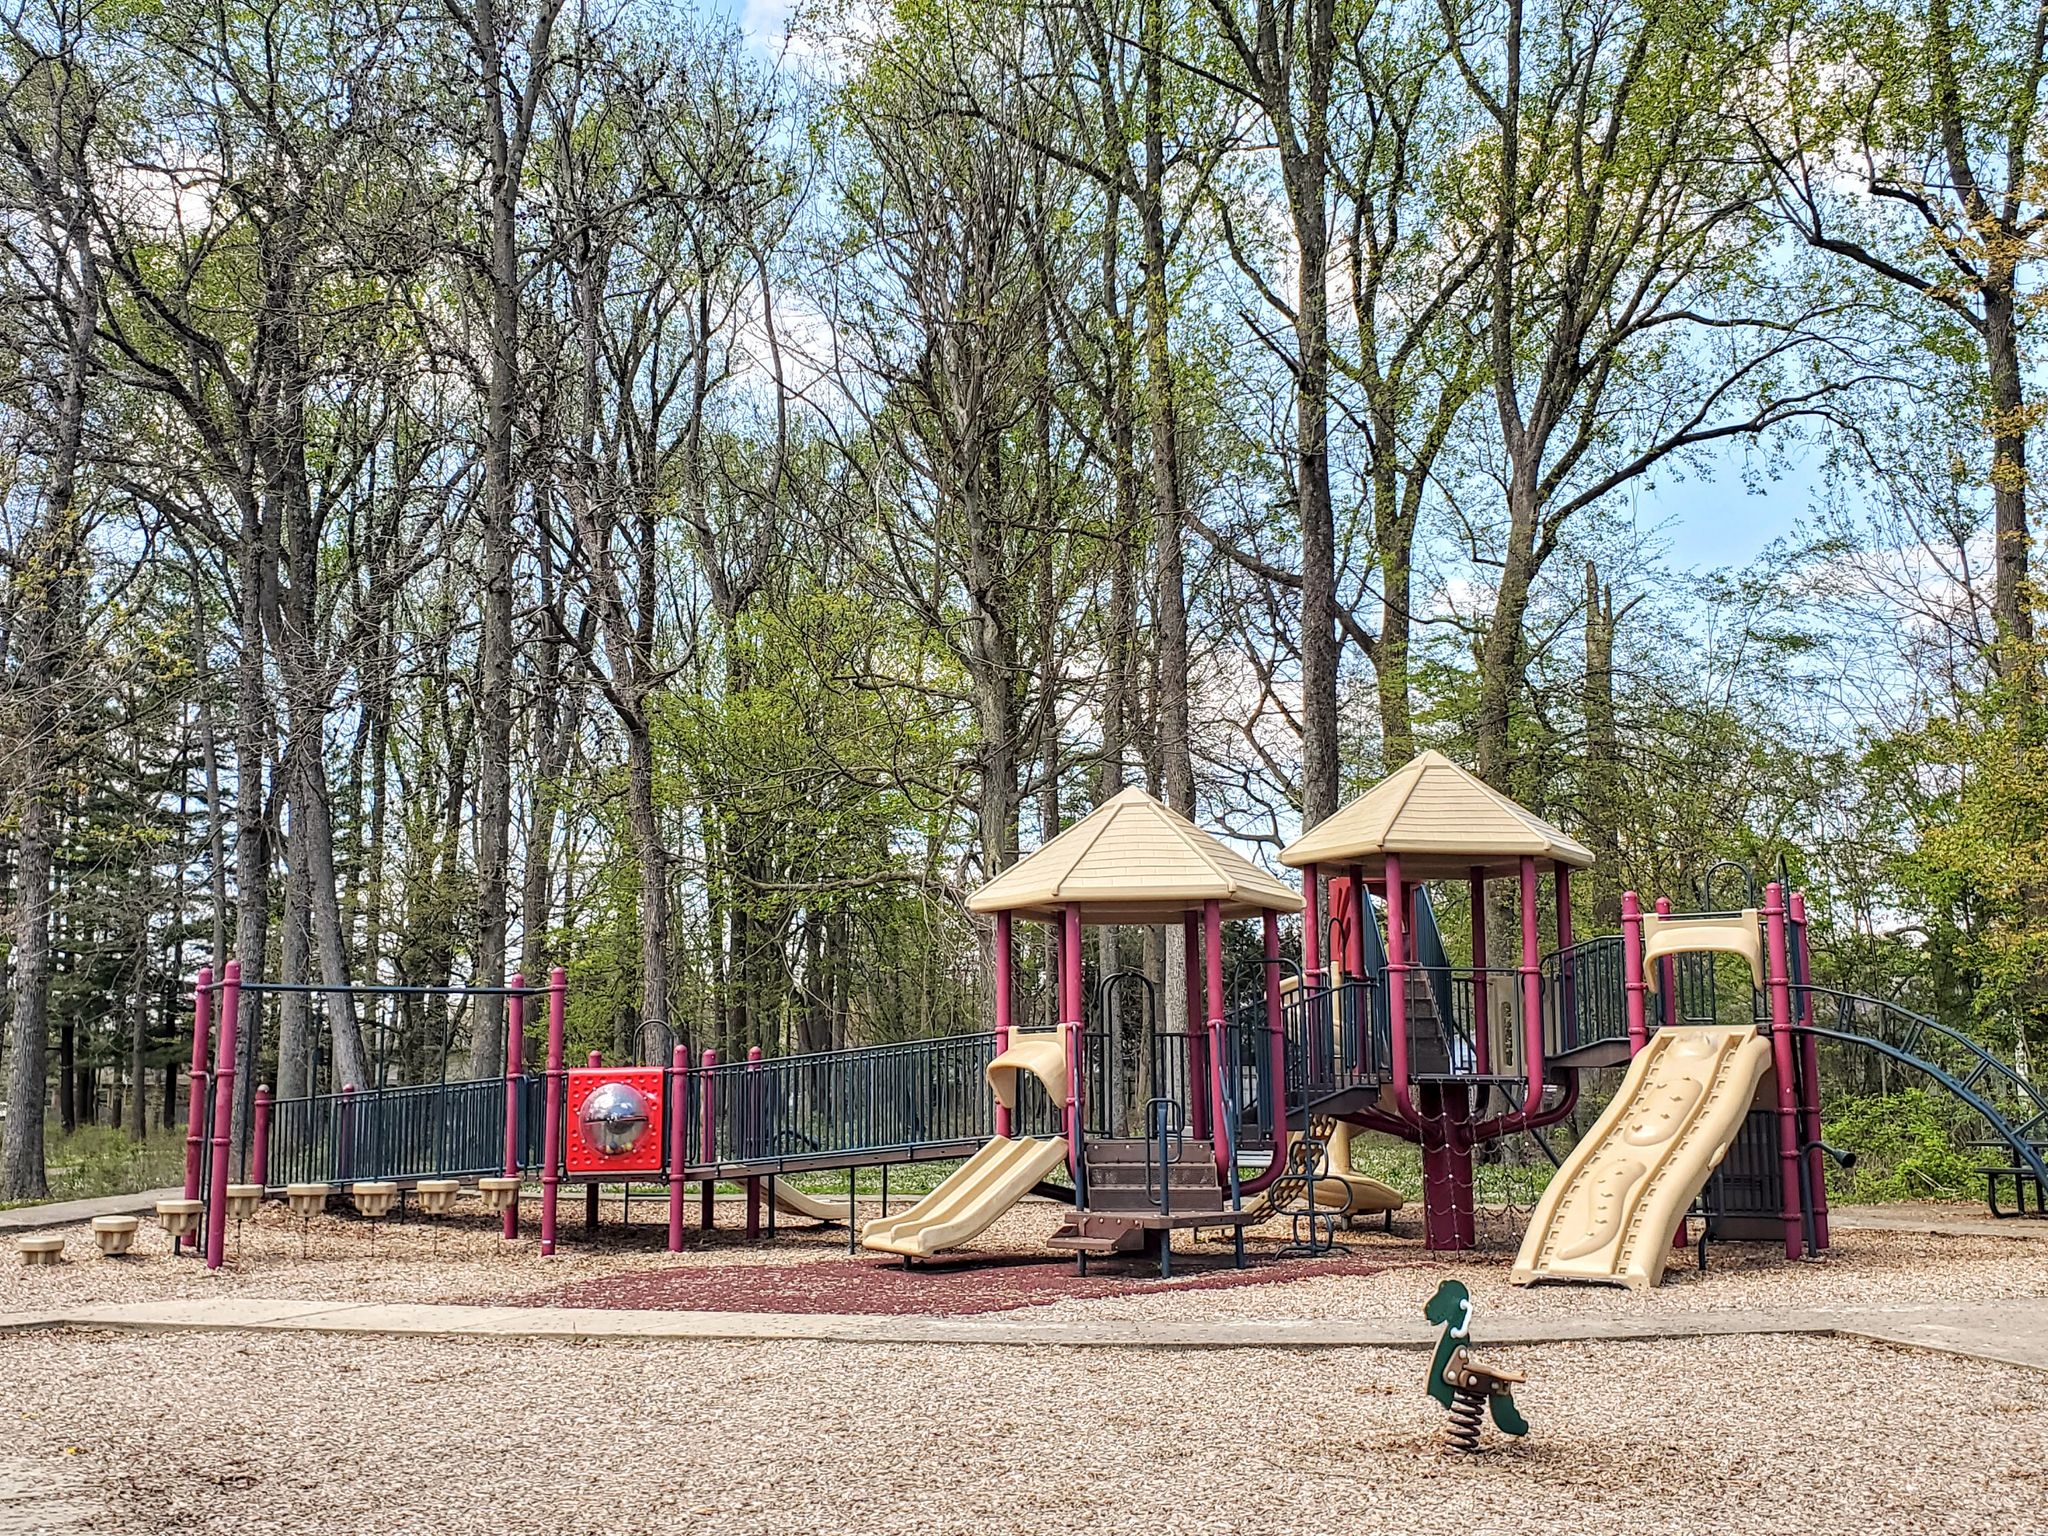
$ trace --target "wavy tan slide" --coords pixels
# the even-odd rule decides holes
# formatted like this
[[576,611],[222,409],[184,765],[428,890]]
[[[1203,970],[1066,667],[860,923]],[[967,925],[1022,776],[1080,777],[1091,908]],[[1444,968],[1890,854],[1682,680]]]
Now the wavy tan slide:
[[805,1194],[779,1179],[773,1182],[773,1203],[778,1211],[803,1217],[823,1223],[844,1222],[850,1218],[849,1201],[845,1199],[822,1199]]
[[995,1138],[914,1206],[900,1215],[872,1220],[863,1226],[861,1244],[865,1249],[911,1257],[927,1257],[969,1242],[1030,1192],[1049,1173],[1065,1164],[1068,1149],[1063,1139],[1013,1138]]
[[1679,1223],[1742,1126],[1770,1060],[1770,1047],[1753,1025],[1662,1029],[1631,1062],[1627,1076],[1608,1109],[1564,1161],[1535,1209],[1511,1276],[1516,1285],[1551,1280],[1617,1284],[1643,1290],[1659,1284]]

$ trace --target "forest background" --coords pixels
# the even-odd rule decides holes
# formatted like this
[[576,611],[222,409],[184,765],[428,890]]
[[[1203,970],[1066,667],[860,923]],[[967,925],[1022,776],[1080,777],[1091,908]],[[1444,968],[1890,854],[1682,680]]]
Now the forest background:
[[[99,1123],[139,1139],[177,1115],[194,973],[232,958],[274,980],[438,986],[567,968],[577,1044],[630,1055],[654,1024],[721,1054],[804,1050],[979,1027],[988,1007],[984,946],[963,893],[1124,785],[1137,783],[1261,857],[1429,745],[1586,840],[1600,861],[1577,890],[1580,933],[1612,930],[1625,887],[1687,899],[1717,859],[1788,872],[1813,903],[1818,976],[1935,1014],[2019,1065],[2048,1042],[2048,743],[2029,463],[2042,414],[2037,329],[2048,191],[2039,167],[2048,6],[1928,0],[815,0],[770,29],[658,0],[7,0],[0,64],[0,1024],[7,1089],[0,1200],[46,1192],[46,1136]],[[244,1072],[284,1094],[503,1071],[494,1003],[287,998],[244,1034]],[[1091,939],[1091,965],[1178,978],[1177,934],[1126,928]]]

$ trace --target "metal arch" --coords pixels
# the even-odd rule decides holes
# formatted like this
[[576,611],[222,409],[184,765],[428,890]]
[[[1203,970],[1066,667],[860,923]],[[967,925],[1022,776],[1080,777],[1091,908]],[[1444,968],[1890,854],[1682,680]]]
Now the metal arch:
[[[674,1047],[683,1043],[681,1036],[672,1024],[663,1019],[645,1018],[636,1025],[633,1032],[635,1065],[643,1067],[666,1067]],[[659,1038],[664,1042],[656,1058],[650,1062],[646,1048],[648,1030],[660,1031]]]
[[1754,868],[1734,859],[1721,859],[1712,864],[1698,879],[1697,888],[1702,911],[1712,911],[1713,884],[1717,876],[1731,869],[1743,879],[1747,906],[1753,908],[1758,905],[1757,877]]
[[[1914,1043],[1929,1032],[1956,1046],[1975,1060],[1965,1084],[1973,1085],[1987,1075],[1997,1079],[2030,1105],[2032,1112],[2016,1132],[2027,1139],[2048,1124],[2048,1096],[1972,1038],[1950,1026],[1886,1000],[1830,988],[1802,986],[1797,991],[1808,996],[1833,998],[1839,1013],[1853,1018],[1853,1008],[1866,1006],[1905,1021],[1911,1028],[1911,1038]],[[1911,1060],[1921,1060],[1907,1047],[1899,1047]],[[1803,1015],[1806,1011],[1803,1002],[1796,1011]]]
[[2019,1132],[2014,1130],[1996,1108],[1939,1066],[1874,1037],[1802,1024],[1793,1025],[1794,1033],[1850,1044],[1874,1050],[1901,1064],[1926,1074],[1979,1115],[1999,1138],[2011,1148],[2020,1164],[2048,1191],[2048,1166],[2034,1146]]

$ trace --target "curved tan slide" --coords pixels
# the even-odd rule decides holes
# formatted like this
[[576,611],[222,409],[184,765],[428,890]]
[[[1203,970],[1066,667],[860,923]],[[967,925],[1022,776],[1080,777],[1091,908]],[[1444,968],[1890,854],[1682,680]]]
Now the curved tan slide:
[[1063,1139],[1015,1138],[994,1138],[922,1200],[901,1215],[875,1219],[863,1225],[861,1243],[867,1250],[924,1258],[971,1241],[1032,1190],[1045,1176],[1065,1163],[1068,1149]]
[[1535,1209],[1511,1276],[1516,1285],[1548,1280],[1608,1283],[1646,1290],[1660,1281],[1679,1223],[1739,1130],[1770,1062],[1770,1047],[1753,1025],[1663,1029],[1634,1057],[1622,1086],[1601,1118],[1566,1158]]
[[[1328,1172],[1317,1179],[1313,1197],[1316,1206],[1342,1211],[1348,1216],[1385,1213],[1402,1209],[1405,1199],[1398,1190],[1353,1168],[1351,1145],[1355,1127],[1340,1121],[1333,1129],[1327,1142]],[[1290,1135],[1290,1142],[1298,1139],[1298,1135]]]
[[[1327,1141],[1328,1171],[1316,1179],[1312,1197],[1316,1207],[1341,1214],[1346,1221],[1361,1215],[1378,1215],[1403,1209],[1405,1197],[1397,1190],[1351,1167],[1353,1128],[1348,1122],[1337,1122]],[[1300,1182],[1283,1174],[1251,1209],[1255,1223],[1268,1220],[1284,1203],[1297,1197]],[[1300,1138],[1299,1132],[1289,1132],[1290,1153]]]
[[822,1222],[843,1222],[849,1219],[849,1201],[845,1199],[818,1199],[793,1188],[780,1179],[773,1182],[773,1203],[778,1211]]

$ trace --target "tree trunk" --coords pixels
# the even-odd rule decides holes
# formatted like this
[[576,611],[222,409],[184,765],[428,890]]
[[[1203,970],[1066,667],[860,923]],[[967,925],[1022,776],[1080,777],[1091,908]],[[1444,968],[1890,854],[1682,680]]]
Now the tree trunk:
[[1514,463],[1509,486],[1510,530],[1494,607],[1480,645],[1476,769],[1481,780],[1505,794],[1514,794],[1511,733],[1512,713],[1522,685],[1524,626],[1535,568],[1534,538],[1537,515],[1535,467],[1524,458]]
[[[288,856],[287,887],[280,939],[280,980],[288,984],[301,984],[309,980],[310,935],[308,882],[306,878],[301,830],[295,815],[287,839]],[[279,1000],[279,1033],[275,1090],[280,1098],[297,1098],[315,1091],[310,1079],[311,997],[304,993],[284,993]]]
[[[18,892],[11,954],[10,1041],[6,1124],[0,1131],[0,1196],[32,1200],[48,1194],[44,1150],[52,895],[63,724],[59,695],[67,672],[77,661],[73,632],[83,584],[78,568],[84,559],[75,498],[87,404],[87,383],[98,318],[98,271],[83,206],[76,197],[64,199],[65,247],[59,262],[60,296],[68,285],[72,310],[46,499],[41,519],[22,554],[13,619],[19,666],[14,682],[21,704],[16,751],[20,805],[16,860]],[[82,158],[82,150],[65,144],[62,152]]]
[[150,983],[148,905],[149,882],[145,874],[134,942],[134,965],[129,988],[128,1073],[130,1088],[124,1102],[126,1129],[131,1140],[142,1141],[147,1129],[146,1058],[151,994]]
[[[0,1151],[0,1191],[10,1200],[36,1200],[48,1195],[43,1149],[46,1099],[51,890],[56,816],[49,800],[55,710],[47,703],[48,685],[31,682],[28,703],[31,721],[19,744],[22,793],[16,860],[18,889],[11,959],[12,976],[7,1115]],[[24,658],[47,654],[48,598],[36,605],[23,604],[16,617],[17,640]]]
[[[207,805],[207,840],[210,869],[211,921],[209,951],[210,963],[215,975],[220,976],[226,960],[228,918],[227,865],[217,732],[213,715],[210,658],[211,626],[194,625],[194,684],[197,694],[197,720],[201,745]],[[200,590],[197,560],[188,553],[190,563],[189,602],[195,618],[205,612]]]
[[1314,826],[1337,809],[1340,777],[1337,699],[1339,642],[1336,630],[1335,539],[1330,489],[1327,422],[1330,367],[1328,349],[1328,119],[1334,42],[1332,34],[1334,0],[1310,0],[1300,14],[1308,34],[1301,44],[1304,88],[1302,136],[1297,150],[1283,149],[1283,163],[1298,252],[1295,392],[1297,479],[1302,555],[1302,721],[1303,741],[1302,822]]
[[1620,751],[1615,709],[1612,666],[1616,619],[1611,588],[1603,588],[1594,561],[1585,562],[1586,600],[1583,712],[1586,736],[1585,786],[1582,809],[1595,862],[1591,871],[1592,915],[1596,931],[1611,932],[1619,930],[1623,881],[1618,830],[1620,795]]
[[1318,201],[1315,220],[1298,223],[1297,239],[1301,255],[1298,300],[1296,399],[1298,501],[1302,532],[1302,687],[1301,718],[1303,738],[1302,821],[1305,828],[1316,824],[1337,810],[1340,778],[1336,688],[1339,648],[1335,625],[1335,538],[1330,494],[1327,437],[1328,360],[1327,347],[1326,251]]
[[1157,660],[1157,728],[1162,787],[1167,805],[1190,818],[1196,811],[1189,694],[1189,654],[1174,382],[1169,343],[1169,300],[1166,280],[1163,22],[1160,0],[1147,0],[1144,22],[1148,30],[1144,55],[1144,176],[1138,201],[1142,233],[1149,466],[1155,527],[1154,612]]
[[[487,116],[489,327],[483,498],[481,504],[481,589],[477,704],[479,764],[477,791],[477,981],[494,986],[505,978],[509,865],[515,483],[513,449],[519,379],[520,281],[517,223],[538,78],[550,68],[551,30],[560,0],[544,0],[526,51],[526,88],[509,108],[504,96],[506,60],[496,0],[477,0],[470,21]],[[504,1059],[503,998],[482,999],[473,1021],[471,1072],[479,1079],[502,1075]]]
[[2027,505],[2026,453],[2028,424],[2012,275],[2006,262],[1995,262],[1984,290],[1985,338],[1992,411],[1994,522],[1995,547],[1993,613],[1998,632],[1997,651],[2000,674],[2014,677],[2031,664],[2026,654],[2033,637],[2032,595],[2028,588],[2030,539]]
[[627,721],[629,818],[640,876],[640,913],[641,1023],[652,1021],[671,1026],[668,968],[670,909],[667,851],[662,838],[655,800],[653,747],[644,716]]
[[[1385,768],[1395,769],[1415,756],[1411,675],[1413,543],[1418,522],[1422,495],[1420,478],[1410,481],[1390,464],[1375,467],[1374,518],[1382,594],[1379,633],[1372,657]],[[1391,412],[1383,414],[1380,441],[1390,445],[1399,439]]]

